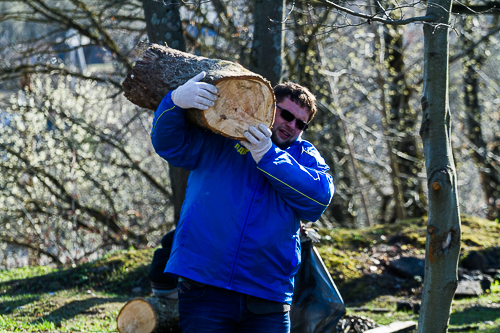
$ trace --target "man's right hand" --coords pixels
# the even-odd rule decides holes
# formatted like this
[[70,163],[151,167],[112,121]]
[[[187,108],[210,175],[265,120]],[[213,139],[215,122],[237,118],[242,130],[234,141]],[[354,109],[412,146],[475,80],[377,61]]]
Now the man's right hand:
[[172,98],[173,103],[177,106],[184,109],[195,108],[205,110],[214,105],[214,102],[217,98],[216,94],[217,90],[214,85],[202,82],[198,82],[205,77],[206,73],[202,72],[197,75],[173,91]]

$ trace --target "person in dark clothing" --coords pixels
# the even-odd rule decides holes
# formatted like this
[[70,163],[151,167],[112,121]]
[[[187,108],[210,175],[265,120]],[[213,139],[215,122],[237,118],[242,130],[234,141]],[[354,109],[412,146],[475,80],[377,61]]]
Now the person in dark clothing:
[[170,256],[175,230],[172,230],[163,237],[161,241],[161,247],[155,250],[148,275],[151,285],[153,294],[157,297],[173,299],[177,299],[177,278],[176,278],[164,273],[165,267]]

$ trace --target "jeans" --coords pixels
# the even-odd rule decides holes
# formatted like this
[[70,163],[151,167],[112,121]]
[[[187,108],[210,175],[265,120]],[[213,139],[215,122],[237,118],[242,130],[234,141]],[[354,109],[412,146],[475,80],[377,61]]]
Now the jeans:
[[222,333],[290,333],[290,319],[289,312],[282,312],[259,315],[253,313],[248,310],[246,306],[247,295],[233,291],[209,286],[198,286],[188,280],[181,280],[178,285],[179,313],[180,325],[183,333],[215,332]]

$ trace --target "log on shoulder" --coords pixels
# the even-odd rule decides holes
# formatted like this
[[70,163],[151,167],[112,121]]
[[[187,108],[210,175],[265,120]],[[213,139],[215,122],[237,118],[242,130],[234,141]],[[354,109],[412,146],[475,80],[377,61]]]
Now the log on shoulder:
[[171,299],[151,298],[136,298],[126,303],[121,310],[117,318],[117,328],[120,333],[141,333],[164,332],[181,332],[179,324],[178,301]]
[[156,110],[162,99],[168,92],[177,88],[202,71],[208,73],[202,81],[215,85],[218,90],[218,98],[214,106],[206,110],[189,109],[187,113],[188,119],[198,125],[230,138],[241,140],[245,140],[243,133],[251,125],[257,126],[261,122],[271,128],[274,121],[275,97],[270,83],[261,76],[248,70],[236,63],[224,60],[212,59],[197,56],[157,44],[147,43],[139,46],[141,55],[123,83],[124,95],[133,103],[142,108]]

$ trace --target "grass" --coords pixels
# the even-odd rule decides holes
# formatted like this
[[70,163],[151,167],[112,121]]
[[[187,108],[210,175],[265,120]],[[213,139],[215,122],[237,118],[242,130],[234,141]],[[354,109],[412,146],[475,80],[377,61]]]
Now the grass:
[[61,291],[56,293],[34,294],[25,294],[12,297],[1,297],[3,305],[8,305],[3,310],[4,314],[0,316],[0,332],[110,332],[116,332],[116,317],[123,304],[131,298],[113,294],[97,293],[85,293],[70,291]]
[[63,268],[29,267],[0,271],[0,332],[116,332],[116,316],[125,302],[138,296],[145,297],[151,293],[149,282],[147,276],[150,261],[154,250],[132,250],[118,252],[91,263],[87,263],[74,267]]
[[[499,305],[500,293],[489,293],[476,298],[470,299],[453,300],[452,311],[449,324],[451,329],[454,329],[470,327],[472,332],[479,331],[485,333],[496,333],[500,332],[500,306],[492,307],[492,305]],[[412,312],[396,311],[396,301],[408,300],[404,297],[398,297],[386,295],[377,298],[363,304],[362,308],[370,311],[355,311],[354,308],[347,307],[347,315],[353,315],[366,317],[372,319],[380,325],[387,325],[396,321],[413,321],[418,322],[418,315]],[[386,309],[390,312],[381,313],[377,312],[376,309]]]
[[[147,274],[154,250],[126,250],[114,253],[94,262],[67,268],[27,267],[4,271],[0,270],[0,332],[116,332],[116,318],[121,308],[127,301],[136,297],[148,297],[151,292]],[[320,231],[323,240],[316,246],[346,302],[348,315],[364,316],[384,325],[395,321],[418,320],[418,314],[396,311],[396,302],[403,300],[418,301],[422,283],[417,279],[398,279],[396,290],[394,280],[388,280],[381,269],[373,263],[374,248],[385,247],[387,251],[395,251],[403,255],[424,256],[426,219],[415,219],[392,225],[385,225],[357,230],[337,229]],[[500,332],[500,283],[495,280],[489,292],[479,297],[454,300],[450,320],[450,329],[464,328],[487,333]],[[466,257],[470,251],[494,254],[499,252],[498,241],[500,234],[500,224],[472,217],[462,217],[462,258]],[[377,312],[381,307],[389,312]]]
[[[418,322],[418,314],[396,311],[396,302],[401,301],[421,302],[419,298],[422,287],[422,279],[389,279],[380,267],[373,264],[374,257],[383,261],[388,259],[387,254],[377,257],[377,248],[385,248],[396,253],[400,256],[415,256],[424,259],[427,219],[413,219],[390,225],[379,225],[369,228],[354,230],[341,229],[327,230],[320,230],[322,241],[317,247],[322,257],[347,305],[347,314],[367,317],[374,320],[382,326],[395,321],[412,320]],[[453,300],[450,327],[456,329],[470,327],[472,331],[491,332],[500,332],[500,283],[496,279],[488,293],[476,298]],[[500,235],[500,224],[476,217],[462,216],[462,227],[461,261],[472,251],[479,252],[489,258],[497,258],[496,264],[498,268],[500,251],[498,240]],[[374,310],[381,308],[389,310],[383,313]],[[360,309],[370,309],[370,311],[357,311]]]

